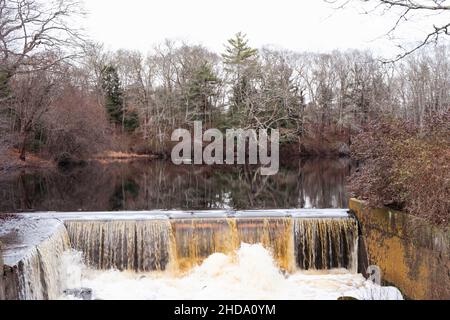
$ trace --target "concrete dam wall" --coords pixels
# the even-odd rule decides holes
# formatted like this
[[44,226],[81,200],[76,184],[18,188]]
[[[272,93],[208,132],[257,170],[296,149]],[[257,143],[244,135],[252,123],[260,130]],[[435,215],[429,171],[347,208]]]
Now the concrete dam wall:
[[65,289],[61,285],[58,263],[63,252],[71,248],[82,251],[87,264],[91,267],[102,270],[113,269],[141,272],[169,270],[173,272],[184,272],[199,264],[210,255],[217,252],[229,253],[238,249],[241,243],[255,244],[260,243],[271,251],[280,269],[288,273],[297,270],[324,270],[336,268],[346,268],[355,272],[357,268],[358,236],[358,225],[356,220],[348,215],[347,210],[320,211],[277,212],[263,216],[261,212],[248,212],[239,214],[219,213],[188,213],[171,215],[167,214],[91,214],[67,214],[39,216],[22,216],[3,225],[0,237],[5,243],[3,274],[0,292],[7,299],[55,299]]
[[369,265],[377,265],[381,270],[383,283],[394,285],[401,290],[404,295],[411,299],[450,299],[450,232],[448,228],[434,226],[419,218],[397,211],[386,209],[376,209],[370,208],[360,201],[353,198],[350,202],[350,208],[355,214],[360,224],[361,229],[360,254],[360,272],[365,271]]

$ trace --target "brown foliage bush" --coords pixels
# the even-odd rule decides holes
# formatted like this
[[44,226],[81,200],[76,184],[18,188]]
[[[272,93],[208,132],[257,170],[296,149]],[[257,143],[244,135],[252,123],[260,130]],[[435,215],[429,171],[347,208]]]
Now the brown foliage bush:
[[65,84],[58,99],[54,102],[55,107],[50,110],[43,119],[46,130],[47,138],[47,149],[52,156],[67,153],[77,157],[85,158],[92,154],[103,150],[109,147],[111,138],[109,124],[103,107],[96,102],[95,98],[88,93],[70,84]]
[[438,224],[447,224],[450,216],[450,111],[443,115],[428,119],[422,128],[405,121],[384,118],[380,118],[369,123],[363,132],[359,133],[355,138],[352,147],[352,156],[362,165],[350,179],[350,190],[352,195],[367,201],[372,206],[388,206],[404,210],[410,213],[424,218]]

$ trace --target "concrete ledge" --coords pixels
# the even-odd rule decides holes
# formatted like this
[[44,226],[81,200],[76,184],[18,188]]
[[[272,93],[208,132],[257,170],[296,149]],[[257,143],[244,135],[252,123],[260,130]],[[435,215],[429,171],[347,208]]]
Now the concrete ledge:
[[361,233],[360,257],[365,256],[366,261],[360,259],[360,264],[362,268],[372,265],[377,265],[382,270],[382,278],[385,283],[393,285],[400,289],[405,296],[412,299],[450,299],[450,228],[436,227],[419,218],[397,211],[386,209],[377,209],[369,208],[364,202],[351,198],[349,206],[359,220]]
[[116,220],[127,221],[156,220],[192,219],[243,218],[265,218],[269,217],[278,218],[286,217],[299,218],[345,218],[349,216],[348,209],[274,209],[272,210],[246,210],[242,211],[236,210],[218,210],[196,211],[178,211],[164,210],[142,211],[95,212],[42,212],[15,214],[19,217],[38,219],[55,219],[63,221],[74,221],[78,220],[85,221],[112,221]]

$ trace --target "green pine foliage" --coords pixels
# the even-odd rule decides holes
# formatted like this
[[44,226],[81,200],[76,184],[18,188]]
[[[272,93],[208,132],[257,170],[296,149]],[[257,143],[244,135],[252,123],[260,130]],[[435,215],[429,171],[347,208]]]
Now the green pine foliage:
[[139,117],[137,112],[135,111],[131,111],[127,113],[126,112],[124,119],[124,128],[127,132],[131,133],[135,131],[135,130],[139,128]]
[[126,132],[134,132],[139,126],[139,118],[137,112],[134,111],[126,112],[124,100],[124,91],[121,85],[117,69],[111,65],[103,67],[102,74],[102,87],[105,93],[105,106],[111,122],[117,125],[121,125]]
[[228,45],[226,48],[226,53],[222,54],[223,59],[225,64],[229,66],[237,66],[241,65],[242,66],[255,61],[258,55],[258,50],[250,47],[248,44],[248,40],[246,39],[246,35],[240,32],[235,35],[235,37],[228,40]]
[[195,73],[189,85],[188,96],[189,105],[193,106],[194,112],[194,120],[206,121],[211,115],[213,106],[211,100],[216,94],[216,87],[219,82],[218,78],[215,74],[212,68],[208,63],[204,63]]
[[258,50],[250,47],[245,34],[237,33],[234,38],[228,40],[228,44],[226,47],[226,52],[222,56],[227,72],[235,76],[232,82],[232,93],[230,107],[230,121],[233,126],[238,125],[243,121],[245,122],[248,116],[246,113],[249,109],[247,96],[250,96],[253,91],[255,91],[252,85],[252,80],[257,76],[258,56]]
[[105,103],[106,109],[111,121],[116,124],[121,124],[122,122],[124,109],[123,92],[117,71],[115,67],[111,65],[103,67],[102,74],[102,86],[105,93]]

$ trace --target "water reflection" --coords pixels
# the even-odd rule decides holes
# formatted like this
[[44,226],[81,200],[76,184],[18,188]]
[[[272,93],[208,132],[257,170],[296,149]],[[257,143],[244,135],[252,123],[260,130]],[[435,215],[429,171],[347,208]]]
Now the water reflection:
[[265,177],[257,174],[256,169],[248,167],[175,166],[164,161],[148,162],[118,163],[104,165],[93,163],[69,172],[21,174],[15,177],[0,179],[0,212],[37,211],[65,211],[90,210],[94,211],[115,210],[188,209],[229,209],[318,208],[343,208],[348,206],[348,197],[345,190],[345,182],[352,169],[349,161],[344,159],[334,160],[303,160],[283,166],[277,176]]

